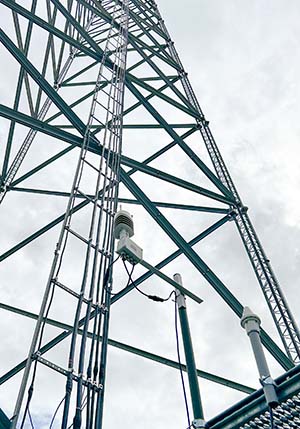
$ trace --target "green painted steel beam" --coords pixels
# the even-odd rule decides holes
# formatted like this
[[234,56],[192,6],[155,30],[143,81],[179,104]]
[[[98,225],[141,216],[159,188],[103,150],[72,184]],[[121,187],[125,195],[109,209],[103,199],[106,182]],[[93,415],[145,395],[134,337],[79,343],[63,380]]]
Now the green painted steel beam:
[[32,169],[16,179],[11,183],[11,185],[10,189],[16,185],[20,183],[39,171],[46,167],[69,152],[74,149],[75,145],[71,145],[56,154]]
[[[23,41],[20,24],[19,20],[19,16],[13,11],[13,20],[16,36],[18,46],[21,51],[27,56],[29,47],[32,30],[33,24],[29,20],[27,30],[27,36],[29,31],[29,41],[26,35],[25,45],[27,40],[27,46],[23,45]],[[29,110],[31,115],[34,115],[34,109],[33,104],[32,93],[28,76],[25,72],[24,75],[24,81],[27,98]],[[35,13],[36,5],[38,1],[34,0],[31,7],[31,13]],[[19,71],[22,72],[22,69]]]
[[[174,140],[168,144],[151,155],[143,161],[143,164],[148,164],[159,157],[160,156],[168,151],[173,147],[176,146],[177,142],[178,141]],[[196,127],[189,130],[180,136],[181,139],[184,139],[188,137],[194,133],[197,129]],[[131,175],[138,170],[133,169],[131,169],[127,174]]]
[[[143,81],[160,81],[163,79],[159,76],[155,76],[151,77],[150,76],[148,77],[140,77],[140,80]],[[178,78],[178,76],[174,75],[168,75],[166,76],[168,80],[173,80],[174,78]]]
[[[64,87],[75,87],[80,86],[78,87],[87,86],[94,86],[95,88],[96,82],[97,81],[81,81],[83,82],[64,83],[59,86]],[[62,125],[62,126],[59,127],[67,127]],[[68,127],[70,127],[69,125]]]
[[168,37],[157,24],[155,20],[152,19],[154,18],[158,19],[156,14],[154,14],[153,10],[149,9],[146,4],[142,4],[141,2],[136,0],[132,0],[133,2],[144,16],[151,24],[151,31],[154,26],[153,30],[162,38],[166,41],[168,41]]
[[141,80],[133,75],[129,73],[127,73],[126,78],[130,80],[132,82],[136,84],[147,91],[154,94],[156,96],[169,104],[182,111],[188,115],[194,117],[195,119],[199,119],[199,113],[195,111],[195,110],[185,106],[174,99],[168,96],[145,82],[145,81]]
[[61,85],[62,86],[70,82],[74,79],[80,76],[87,71],[88,71],[93,67],[98,64],[98,61],[95,61],[93,62],[87,66],[83,68],[74,74],[65,79]]
[[[54,48],[53,45],[54,45],[53,36],[51,33],[48,33],[48,38],[44,56],[44,59],[41,73],[44,78],[46,75],[48,64],[50,54]],[[35,109],[35,116],[38,116],[38,111],[39,113],[40,106],[42,99],[42,90],[39,86],[38,91],[36,98]],[[48,21],[53,27],[54,25],[56,20],[57,14],[57,10],[55,7],[53,11],[52,17],[50,20],[48,16]],[[53,70],[54,76],[56,72],[57,74],[57,69]],[[47,2],[47,6],[48,4],[48,0]],[[56,78],[55,76],[55,80],[56,82]]]
[[[170,57],[165,56],[158,53],[149,45],[143,41],[140,37],[135,36],[131,33],[129,33],[128,38],[128,39],[131,44],[139,53],[143,52],[143,50],[147,50],[150,52],[155,54],[155,56],[171,67],[179,72],[180,70],[181,72],[181,67]],[[143,34],[149,37],[149,35],[145,30],[140,27],[142,30]],[[136,21],[137,25],[141,25],[137,19]],[[142,51],[139,49],[143,49]],[[139,44],[140,46],[137,45]]]
[[[168,59],[159,53],[144,42],[133,35],[131,30],[128,35],[128,41],[131,43],[133,47],[141,49],[135,45],[137,41],[142,45],[144,49],[147,49],[153,54],[172,67],[179,71],[180,67],[172,59]],[[114,20],[113,20],[112,16],[99,7],[99,2],[97,2],[98,9],[88,3],[84,0],[78,0],[78,2],[82,4],[93,13],[97,15],[102,17],[107,22],[113,25],[116,29],[120,29],[120,25]]]
[[[4,158],[2,170],[2,177],[5,177],[7,172],[12,144],[14,133],[15,127],[15,123],[13,120],[10,125],[7,141]],[[14,102],[13,109],[17,110],[19,106],[23,81],[25,74],[25,69],[21,68],[19,73]],[[33,25],[31,21],[29,21],[24,45],[24,55],[27,55],[28,53],[29,46],[32,33],[32,29]],[[37,1],[33,1],[31,11],[33,13],[35,9]]]
[[[153,201],[153,204],[158,207],[171,209],[175,209],[193,211],[221,214],[228,214],[231,210],[215,207],[200,206],[192,205],[164,202]],[[137,200],[119,197],[118,200],[120,203],[129,204],[134,204],[141,205],[141,202]]]
[[43,90],[58,108],[60,110],[64,113],[65,117],[69,120],[83,136],[86,128],[84,124],[68,105],[58,94],[53,88],[26,57],[16,46],[11,40],[5,33],[4,31],[0,29],[0,40],[7,49],[27,72],[32,78]]
[[[143,58],[142,59],[131,66],[127,69],[127,72],[130,72],[146,62],[146,60],[147,59]],[[154,54],[150,54],[151,55],[147,56],[147,58],[151,58],[155,55]]]
[[[14,191],[27,193],[31,193],[45,195],[64,197],[70,197],[71,193],[67,192],[41,189],[31,188],[16,187],[15,184],[19,183],[27,178],[33,174],[50,163],[44,163],[46,164],[38,168],[34,171],[32,170],[26,174],[26,177],[22,176],[13,182],[9,189],[10,191]],[[173,209],[211,213],[222,214],[228,214],[231,210],[214,207],[197,206],[182,204],[162,202],[153,201],[153,204],[158,207]],[[141,205],[141,202],[132,199],[124,198],[118,198],[119,203],[134,204]],[[75,198],[81,199],[85,199],[85,196],[78,194]],[[93,195],[86,194],[88,198],[93,198]],[[66,149],[74,149],[70,147]]]
[[160,16],[154,11],[152,5],[151,5],[150,9],[147,4],[148,3],[142,2],[139,0],[138,1],[138,3],[140,3],[142,7],[150,13],[154,17],[159,21],[160,20]]
[[180,177],[173,176],[160,170],[154,168],[127,157],[121,154],[121,164],[129,167],[157,178],[191,191],[202,195],[215,200],[221,202],[228,204],[233,204],[232,200],[228,198],[216,193],[191,183],[179,178]]
[[190,158],[203,172],[222,193],[231,199],[233,205],[235,205],[235,198],[227,188],[222,184],[220,180],[201,160],[191,149],[187,153],[186,149],[186,145],[175,131],[169,125],[166,121],[158,112],[149,102],[137,89],[130,81],[127,81],[127,86],[135,97],[140,101],[148,111],[165,129],[172,139],[176,141],[181,148],[185,151]]
[[[180,369],[179,363],[169,359],[146,351],[112,339],[108,339],[108,344],[114,347],[134,354],[159,363],[176,369]],[[202,378],[248,394],[252,394],[255,390],[250,387],[234,381],[209,373],[205,371],[197,370],[197,375]],[[35,320],[38,318],[38,315],[19,308],[2,303],[0,303],[0,308]],[[70,325],[66,324],[53,319],[47,318],[46,323],[52,326],[62,329],[71,333],[74,328]],[[93,333],[88,332],[88,337],[93,339]],[[186,366],[182,364],[181,367],[186,372]],[[78,333],[81,335],[83,331],[79,328]],[[0,385],[3,384],[2,377],[0,377]]]
[[[196,366],[191,335],[188,318],[186,305],[185,298],[181,291],[176,290],[176,311],[178,310],[181,328],[183,346],[184,346],[185,359],[187,368],[188,380],[189,381],[190,393],[193,411],[193,420],[204,419],[204,415],[199,386]],[[177,277],[177,280],[180,281],[180,274],[175,274],[174,279]],[[176,321],[177,324],[177,318]]]
[[[29,236],[24,239],[8,250],[1,255],[0,256],[0,262],[4,260],[8,257],[12,255],[42,235],[50,230],[61,222],[62,222],[65,216],[65,213],[62,214]],[[71,211],[73,213],[77,212],[77,211],[86,206],[89,202],[89,200],[85,200],[80,203],[74,207]]]
[[[188,245],[192,247],[198,243],[218,229],[231,219],[231,215],[226,215],[221,219],[216,222],[205,230],[188,242]],[[182,249],[179,249],[174,252],[158,263],[155,267],[158,270],[160,270],[178,257],[183,253]],[[129,285],[117,293],[112,297],[112,303],[117,301],[124,296],[134,288],[134,285]],[[143,274],[138,278],[134,282],[136,286],[142,283],[153,275],[153,273],[149,271]]]
[[[136,12],[130,11],[130,14],[134,12],[135,16],[140,17],[142,13],[144,17],[145,18],[141,20],[147,25],[148,24],[149,25],[150,23],[150,28],[148,32],[150,33],[150,30],[153,30],[157,35],[166,40],[168,39],[167,37],[156,24],[153,20],[152,18],[154,17],[153,12],[151,15],[153,16],[150,16],[145,13],[145,9],[144,5],[141,5],[138,1],[134,0],[131,1],[134,3],[141,13],[137,14]],[[152,35],[147,36],[151,38]],[[148,8],[148,12],[150,12]]]
[[163,273],[155,267],[150,264],[146,261],[144,260],[140,260],[139,263],[140,264],[145,267],[148,271],[157,276],[175,288],[179,290],[184,294],[197,303],[200,304],[204,301],[203,300],[194,294],[192,293],[181,285],[176,282],[168,276]]
[[[159,28],[159,27],[154,25],[153,22],[150,17],[143,13],[143,11],[139,13],[131,9],[129,11],[129,17],[140,32],[135,36],[138,38],[145,36],[151,40],[155,45],[159,43],[157,39],[156,40],[151,32],[151,31],[166,41],[166,38]],[[122,2],[118,1],[119,5]],[[144,24],[143,26],[140,24]],[[141,16],[144,15],[144,17]]]
[[76,40],[72,38],[62,31],[58,29],[44,20],[33,14],[29,11],[18,4],[11,0],[0,0],[0,2],[15,12],[29,20],[31,22],[37,25],[75,48],[83,52],[88,56],[99,62],[102,56],[98,53],[80,43]]
[[[23,113],[17,111],[1,104],[0,105],[0,116],[12,120],[32,129],[36,130],[70,144],[75,145],[80,147],[82,144],[82,137],[69,133],[60,129],[55,126],[48,124]],[[95,144],[93,148],[95,153],[99,153],[99,149],[97,149]]]
[[[208,427],[211,429],[230,429],[242,427],[248,422],[265,413],[268,409],[263,389],[259,389],[244,399],[208,421]],[[298,395],[300,391],[300,364],[295,367],[284,374],[275,379],[276,387],[276,391],[280,403],[284,402],[296,395]],[[280,428],[290,428],[290,426],[287,418],[287,425],[280,425]],[[274,428],[278,427],[276,422]],[[298,417],[298,413],[294,416]],[[258,427],[266,427],[262,425]],[[290,413],[287,410],[287,415]]]
[[[123,124],[122,127],[124,129],[160,129],[164,128],[162,125],[158,124]],[[190,123],[188,124],[168,124],[173,128],[178,128],[183,129],[196,127],[194,123]],[[75,128],[71,125],[62,125],[58,124],[55,126],[61,129],[68,129]],[[105,126],[93,125],[89,127],[92,128],[97,128],[99,131],[105,129]],[[78,86],[76,85],[78,84],[74,84],[74,86]],[[78,85],[79,86],[82,84],[80,83]]]
[[[201,115],[194,108],[189,102],[185,95],[181,93],[167,77],[163,74],[161,70],[156,64],[151,61],[150,57],[147,57],[141,47],[137,45],[137,42],[141,44],[145,49],[150,47],[140,39],[137,39],[129,33],[128,38],[131,44],[140,54],[148,63],[153,69],[165,82],[171,89],[189,108],[189,112],[194,112],[195,116],[200,119]],[[100,12],[84,0],[78,0],[94,13]],[[157,50],[152,49],[152,54],[157,57],[166,62],[166,57],[161,56]],[[178,71],[182,71],[181,66],[177,64],[172,60],[173,65]],[[109,22],[113,22],[111,18],[109,19],[106,13],[106,15],[102,15],[104,19],[109,20]],[[114,22],[115,27],[119,29],[119,24]],[[128,70],[125,76],[129,76]]]
[[93,49],[101,56],[103,55],[103,51],[100,47],[95,41],[88,33],[78,22],[71,14],[63,5],[60,1],[56,0],[50,0],[55,6],[63,15],[66,19],[66,22],[74,27],[82,37],[90,46]]
[[[8,189],[11,191],[15,191],[19,192],[35,194],[52,196],[67,197],[69,198],[71,194],[70,193],[70,192],[59,191],[42,189],[30,188],[16,187],[12,186]],[[84,195],[78,194],[76,197],[78,200],[85,199],[87,197],[92,199],[95,196],[86,193],[86,197]]]
[[[213,199],[231,205],[232,201],[223,196],[168,174],[153,168],[124,156],[121,156],[121,163],[132,168],[173,184]],[[29,116],[19,112],[16,112],[6,106],[0,105],[0,115],[9,119],[14,119],[15,121],[47,134],[51,136],[80,147],[82,144],[82,138],[71,134]],[[101,146],[91,142],[89,149],[93,152],[98,154],[101,153]]]
[[[76,107],[77,106],[90,97],[92,97],[95,92],[92,90],[87,93],[72,103],[70,104],[70,108]],[[46,119],[45,120],[44,122],[47,123],[51,122],[62,115],[62,112],[57,112],[57,113]],[[103,86],[100,87],[99,90],[103,89],[107,84],[106,82],[104,86],[104,83]]]
[[[153,62],[151,58],[147,58],[147,62],[154,72],[163,79],[168,86],[174,93],[189,109],[191,113],[196,118],[201,119],[202,117],[201,113],[195,109],[195,108],[190,102],[187,98],[185,94],[180,91],[166,76],[162,71],[160,67],[159,67]],[[145,53],[138,44],[142,42],[139,39],[135,41],[131,40],[129,36],[131,43],[140,54],[144,58],[146,59],[146,55]],[[183,72],[181,64],[176,64],[176,69],[179,74]],[[157,57],[159,55],[154,55]]]
[[[243,310],[243,306],[208,266],[184,239],[159,210],[155,207],[151,201],[132,179],[131,179],[121,167],[120,172],[121,180],[136,199],[140,200],[143,206],[163,230],[178,247],[182,249],[183,253],[214,289],[240,319],[242,316]],[[266,332],[262,328],[262,342],[267,349],[286,371],[295,365],[291,361],[282,351]]]
[[[173,176],[138,162],[127,157],[121,156],[121,163],[140,171],[168,182],[213,199],[224,203],[231,204],[231,200],[213,192],[205,189]],[[82,143],[82,138],[70,134],[56,127],[50,125],[24,114],[14,111],[6,106],[0,105],[0,116],[8,118],[14,117],[14,120],[39,131],[41,131],[47,134],[60,139],[68,143],[75,144],[80,147]],[[101,153],[101,147],[91,142],[89,149],[95,153]]]
[[[132,105],[126,109],[125,109],[123,113],[123,118],[134,110],[142,105],[142,101],[138,101]],[[145,97],[147,101],[148,100],[149,100],[155,96],[153,93],[152,93]],[[158,91],[162,91],[167,88],[167,85],[164,85],[159,88],[158,87]],[[98,130],[96,129],[97,130],[92,133],[95,134],[96,134]],[[180,78],[178,77],[173,81],[176,81]],[[97,128],[100,130],[103,128],[99,127]],[[196,125],[195,126],[196,128]]]
[[[173,81],[168,80],[164,73],[161,70],[155,63],[152,59],[153,57],[151,58],[147,57],[143,50],[139,47],[137,43],[136,43],[131,40],[131,43],[154,71],[157,75],[161,77],[168,86],[174,93],[184,104],[188,108],[189,114],[200,120],[202,117],[201,115],[194,107],[185,96],[172,82]],[[178,73],[182,71],[180,65],[180,70],[178,70]],[[157,58],[157,55],[153,55],[156,56]]]
[[[227,215],[193,239],[189,243],[190,246],[193,246],[216,230],[229,220],[230,220],[230,216]],[[57,344],[67,338],[70,333],[66,332],[59,335],[50,341],[40,349],[40,353],[44,353],[53,348]],[[9,379],[25,367],[26,361],[26,360],[17,365],[6,374],[0,378],[0,385]],[[155,266],[158,270],[162,268],[177,257],[181,255],[182,251],[179,249],[170,255]],[[132,285],[124,289],[119,293],[112,297],[112,304],[131,291],[135,287]],[[148,272],[142,275],[142,276],[135,280],[135,284],[138,285],[148,278],[154,274],[148,271]],[[84,317],[79,323],[79,327],[83,326],[85,319]],[[94,317],[94,313],[93,311],[90,318]],[[63,221],[64,214],[61,218]]]
[[[158,43],[156,44],[151,46],[151,48],[155,48],[159,47],[160,49],[164,49],[168,46],[164,44],[160,44]],[[135,49],[133,48],[129,48],[128,47],[127,52],[135,52]],[[160,79],[159,77],[158,79]]]

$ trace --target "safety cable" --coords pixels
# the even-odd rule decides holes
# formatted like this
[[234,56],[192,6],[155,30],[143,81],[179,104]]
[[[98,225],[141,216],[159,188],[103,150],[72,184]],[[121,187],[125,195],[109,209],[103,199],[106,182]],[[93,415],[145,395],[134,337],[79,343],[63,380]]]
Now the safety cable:
[[124,258],[122,258],[122,260],[130,281],[125,288],[123,288],[120,292],[125,289],[130,285],[132,284],[137,291],[149,299],[156,302],[166,302],[170,300],[172,296],[172,295],[176,292],[172,291],[167,298],[162,298],[156,295],[151,295],[144,292],[137,286],[132,278],[133,270],[134,272],[135,265],[132,266],[132,268],[131,272],[129,271]]
[[65,396],[64,396],[58,405],[52,417],[50,424],[49,429],[52,429],[53,424],[56,416],[59,410],[59,409],[63,403],[65,399]]
[[181,380],[184,397],[184,399],[186,411],[188,423],[188,428],[191,428],[192,426],[190,421],[190,417],[188,405],[187,397],[184,379],[181,361],[180,354],[179,339],[178,328],[177,307],[177,299],[175,294],[175,301],[174,299],[175,305],[175,326],[176,344],[177,354]]

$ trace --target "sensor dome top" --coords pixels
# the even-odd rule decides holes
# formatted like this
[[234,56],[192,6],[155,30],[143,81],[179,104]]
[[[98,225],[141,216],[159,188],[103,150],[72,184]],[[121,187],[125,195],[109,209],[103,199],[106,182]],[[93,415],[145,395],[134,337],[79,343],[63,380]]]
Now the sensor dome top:
[[120,235],[122,230],[126,231],[126,232],[130,238],[134,235],[134,227],[132,217],[129,212],[128,212],[124,210],[121,210],[116,213],[114,222],[115,226],[115,230],[114,234],[116,239],[120,239]]

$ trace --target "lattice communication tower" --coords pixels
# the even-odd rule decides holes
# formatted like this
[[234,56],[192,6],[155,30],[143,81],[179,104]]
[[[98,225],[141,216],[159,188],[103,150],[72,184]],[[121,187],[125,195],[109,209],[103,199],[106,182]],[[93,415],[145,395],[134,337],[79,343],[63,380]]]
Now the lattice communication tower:
[[[0,34],[3,61],[7,66],[8,87],[15,90],[4,91],[4,103],[0,105],[0,115],[4,126],[0,199],[2,212],[11,236],[9,249],[2,252],[0,260],[14,269],[20,262],[33,258],[32,246],[47,236],[40,249],[37,244],[34,251],[47,259],[52,268],[36,266],[36,278],[25,278],[26,296],[15,300],[0,303],[1,308],[36,321],[27,357],[1,376],[2,390],[16,374],[22,374],[18,385],[15,405],[8,420],[3,411],[0,418],[3,427],[23,427],[32,421],[34,399],[44,383],[57,383],[58,407],[51,423],[62,428],[102,428],[106,384],[108,344],[178,369],[182,364],[109,339],[112,305],[154,278],[182,291],[191,301],[201,302],[196,289],[187,287],[166,274],[165,268],[179,257],[184,258],[240,319],[244,307],[204,260],[195,246],[230,222],[235,224],[284,347],[284,352],[263,328],[260,334],[262,343],[287,373],[277,381],[281,407],[274,411],[278,427],[283,427],[285,417],[291,427],[295,427],[295,416],[299,410],[297,385],[293,383],[300,357],[300,334],[292,314],[222,157],[167,29],[154,0],[35,0],[17,3],[11,0],[0,0],[3,25]],[[147,245],[165,257],[152,265],[146,259],[140,261],[138,274],[133,283],[132,274],[128,270],[128,282],[120,286],[122,260],[116,261],[114,227],[114,218],[121,205],[126,211],[135,206],[143,221],[138,226],[151,243],[139,243],[146,251]],[[268,427],[269,416],[261,391],[254,392],[241,384],[198,370],[198,375],[251,394],[243,403],[208,422],[209,427]],[[169,213],[193,213],[213,219],[204,227],[200,220],[197,235],[188,239]],[[28,304],[36,292],[42,302],[38,312],[28,311]],[[12,216],[20,219],[21,227],[18,233],[13,232]],[[180,159],[189,164],[192,173],[186,177]],[[41,269],[48,273],[45,287],[41,285]],[[174,249],[166,256],[161,248]],[[259,401],[260,406],[255,408],[252,401]],[[28,216],[30,227],[24,226]],[[165,237],[167,244],[158,237]],[[236,417],[240,409],[242,417]]]

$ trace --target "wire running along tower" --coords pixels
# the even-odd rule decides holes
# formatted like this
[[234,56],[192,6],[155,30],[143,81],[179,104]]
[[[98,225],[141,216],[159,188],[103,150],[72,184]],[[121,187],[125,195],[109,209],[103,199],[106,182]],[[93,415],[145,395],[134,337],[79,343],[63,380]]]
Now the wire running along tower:
[[[299,331],[281,289],[223,160],[176,50],[155,2],[151,0],[83,0],[71,1],[47,0],[40,2],[33,0],[28,8],[11,0],[0,0],[2,10],[12,15],[13,31],[0,30],[0,41],[19,68],[12,106],[1,104],[0,115],[9,123],[1,177],[1,204],[17,193],[66,197],[68,201],[63,213],[3,253],[0,260],[4,261],[59,224],[60,230],[39,314],[29,313],[22,309],[2,303],[1,308],[37,319],[28,358],[1,376],[1,385],[23,369],[22,380],[13,414],[12,427],[22,426],[29,412],[39,366],[44,366],[66,378],[62,393],[62,428],[75,427],[101,428],[102,421],[110,314],[110,307],[134,288],[132,283],[113,295],[114,242],[113,221],[119,203],[141,205],[176,246],[177,250],[154,267],[145,263],[147,271],[134,281],[138,286],[155,274],[172,283],[159,271],[181,254],[195,267],[238,317],[242,316],[243,306],[192,247],[232,219],[235,223],[284,346],[285,354],[263,329],[261,333],[262,343],[286,371],[300,361],[300,338]],[[164,215],[160,207],[217,214],[224,216],[188,243]],[[141,180],[135,180],[136,173],[176,186],[215,203],[215,207],[188,205],[180,202],[154,201],[148,196]],[[71,155],[75,154],[71,189],[56,190],[27,187],[26,182]],[[177,148],[211,184],[207,189],[150,165]],[[127,130],[133,130],[139,137],[141,147],[144,131],[160,130],[171,141],[143,159],[126,156]],[[41,137],[59,142],[60,150],[38,164],[34,158],[37,142]],[[70,300],[71,326],[50,318],[57,295],[63,300]],[[212,167],[203,161],[189,143],[189,137],[198,134],[207,149]],[[63,365],[43,356],[64,340],[69,342]],[[62,328],[63,332],[47,342],[44,337],[49,324]],[[42,57],[36,53],[34,38],[38,34],[44,34]],[[184,119],[179,123],[171,123],[168,109]],[[123,198],[119,193],[120,184],[129,191],[131,198]],[[140,111],[153,122],[139,124]],[[31,157],[35,165],[21,173],[23,167]],[[80,263],[70,271],[70,265],[75,257]]]

